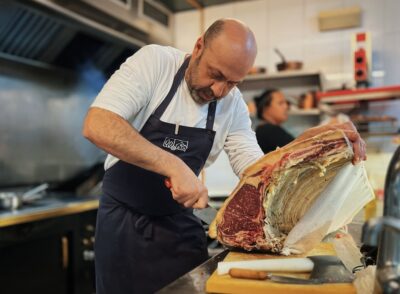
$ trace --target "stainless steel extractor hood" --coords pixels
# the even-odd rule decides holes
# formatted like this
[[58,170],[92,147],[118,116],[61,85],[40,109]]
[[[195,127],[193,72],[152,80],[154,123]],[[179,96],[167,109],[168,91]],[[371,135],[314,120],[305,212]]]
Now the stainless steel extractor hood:
[[[0,101],[0,188],[38,184],[44,182],[49,183],[53,186],[64,182],[64,188],[72,187],[89,168],[99,166],[104,160],[105,154],[81,136],[80,132],[84,117],[93,100],[107,79],[120,65],[128,57],[145,44],[152,43],[156,31],[162,32],[169,31],[168,26],[147,20],[139,15],[140,7],[131,18],[138,18],[134,22],[96,7],[87,1],[79,0],[0,0],[0,86],[1,90]],[[135,24],[140,21],[142,25]]]
[[[114,0],[19,0],[15,1],[5,0],[0,2],[0,58],[15,60],[36,65],[64,67],[70,69],[74,69],[85,63],[88,59],[104,72],[108,74],[112,73],[126,57],[132,54],[141,47],[149,43],[168,44],[171,37],[171,26],[170,15],[167,10],[163,10],[161,16],[153,10],[148,8],[148,3],[152,3],[151,0],[124,1]],[[119,2],[129,3],[129,9],[123,5]],[[151,20],[149,15],[156,16]]]

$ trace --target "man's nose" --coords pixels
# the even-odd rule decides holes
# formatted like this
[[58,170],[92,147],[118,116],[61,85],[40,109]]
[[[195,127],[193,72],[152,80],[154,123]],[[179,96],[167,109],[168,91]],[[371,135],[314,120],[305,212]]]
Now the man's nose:
[[223,92],[226,90],[226,86],[225,82],[221,81],[215,81],[211,87],[211,91],[212,90],[214,95],[216,98],[220,98],[224,96],[225,93]]

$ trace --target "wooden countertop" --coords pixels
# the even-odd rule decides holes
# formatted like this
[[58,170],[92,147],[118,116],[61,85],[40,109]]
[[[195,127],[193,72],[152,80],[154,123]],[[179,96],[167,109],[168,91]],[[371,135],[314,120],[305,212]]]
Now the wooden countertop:
[[91,210],[98,209],[99,201],[97,197],[78,197],[70,194],[68,195],[63,195],[48,197],[46,197],[31,204],[26,205],[19,209],[14,211],[4,210],[0,210],[0,228],[9,226],[41,220],[56,217],[79,213]]

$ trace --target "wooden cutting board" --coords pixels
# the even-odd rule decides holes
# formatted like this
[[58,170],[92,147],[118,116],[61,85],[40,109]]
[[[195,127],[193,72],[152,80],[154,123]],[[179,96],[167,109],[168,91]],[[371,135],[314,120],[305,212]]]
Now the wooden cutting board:
[[[218,275],[215,271],[208,280],[206,284],[206,292],[208,293],[255,294],[272,294],[276,293],[295,294],[310,293],[355,294],[356,291],[352,283],[342,284],[301,285],[285,284],[268,281],[263,281],[247,279],[240,279],[232,278],[228,275]],[[234,261],[245,260],[264,259],[269,258],[274,259],[293,258],[266,254],[256,254],[233,252],[229,252],[223,261]],[[337,255],[331,243],[321,243],[321,244],[305,255],[297,255],[292,257],[300,257],[316,255]],[[301,278],[309,278],[310,274],[306,274],[302,273],[298,274],[281,273],[277,273],[277,275],[283,275]]]

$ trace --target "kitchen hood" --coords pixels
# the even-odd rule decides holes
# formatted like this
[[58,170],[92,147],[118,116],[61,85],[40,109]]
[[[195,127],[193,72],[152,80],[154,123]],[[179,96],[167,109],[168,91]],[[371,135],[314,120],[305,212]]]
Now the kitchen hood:
[[165,8],[153,10],[161,5],[150,0],[47,0],[20,0],[14,1],[6,0],[0,2],[0,59],[4,59],[44,67],[53,67],[77,70],[85,64],[89,62],[108,76],[112,74],[126,58],[148,43],[169,44],[172,38],[171,27],[171,15]]
[[[79,184],[89,170],[101,170],[105,157],[105,153],[81,136],[81,130],[83,121],[88,109],[110,75],[130,56],[143,46],[150,43],[168,44],[171,20],[148,6],[151,1],[123,1],[130,5],[123,6],[116,0],[107,0],[111,6],[94,6],[94,2],[106,2],[106,0],[91,1],[81,0],[0,0],[0,112],[0,189],[34,185],[46,182],[53,186],[63,184],[59,189],[71,189]],[[155,15],[160,21],[147,19],[149,15]],[[130,9],[124,17],[119,9]]]

